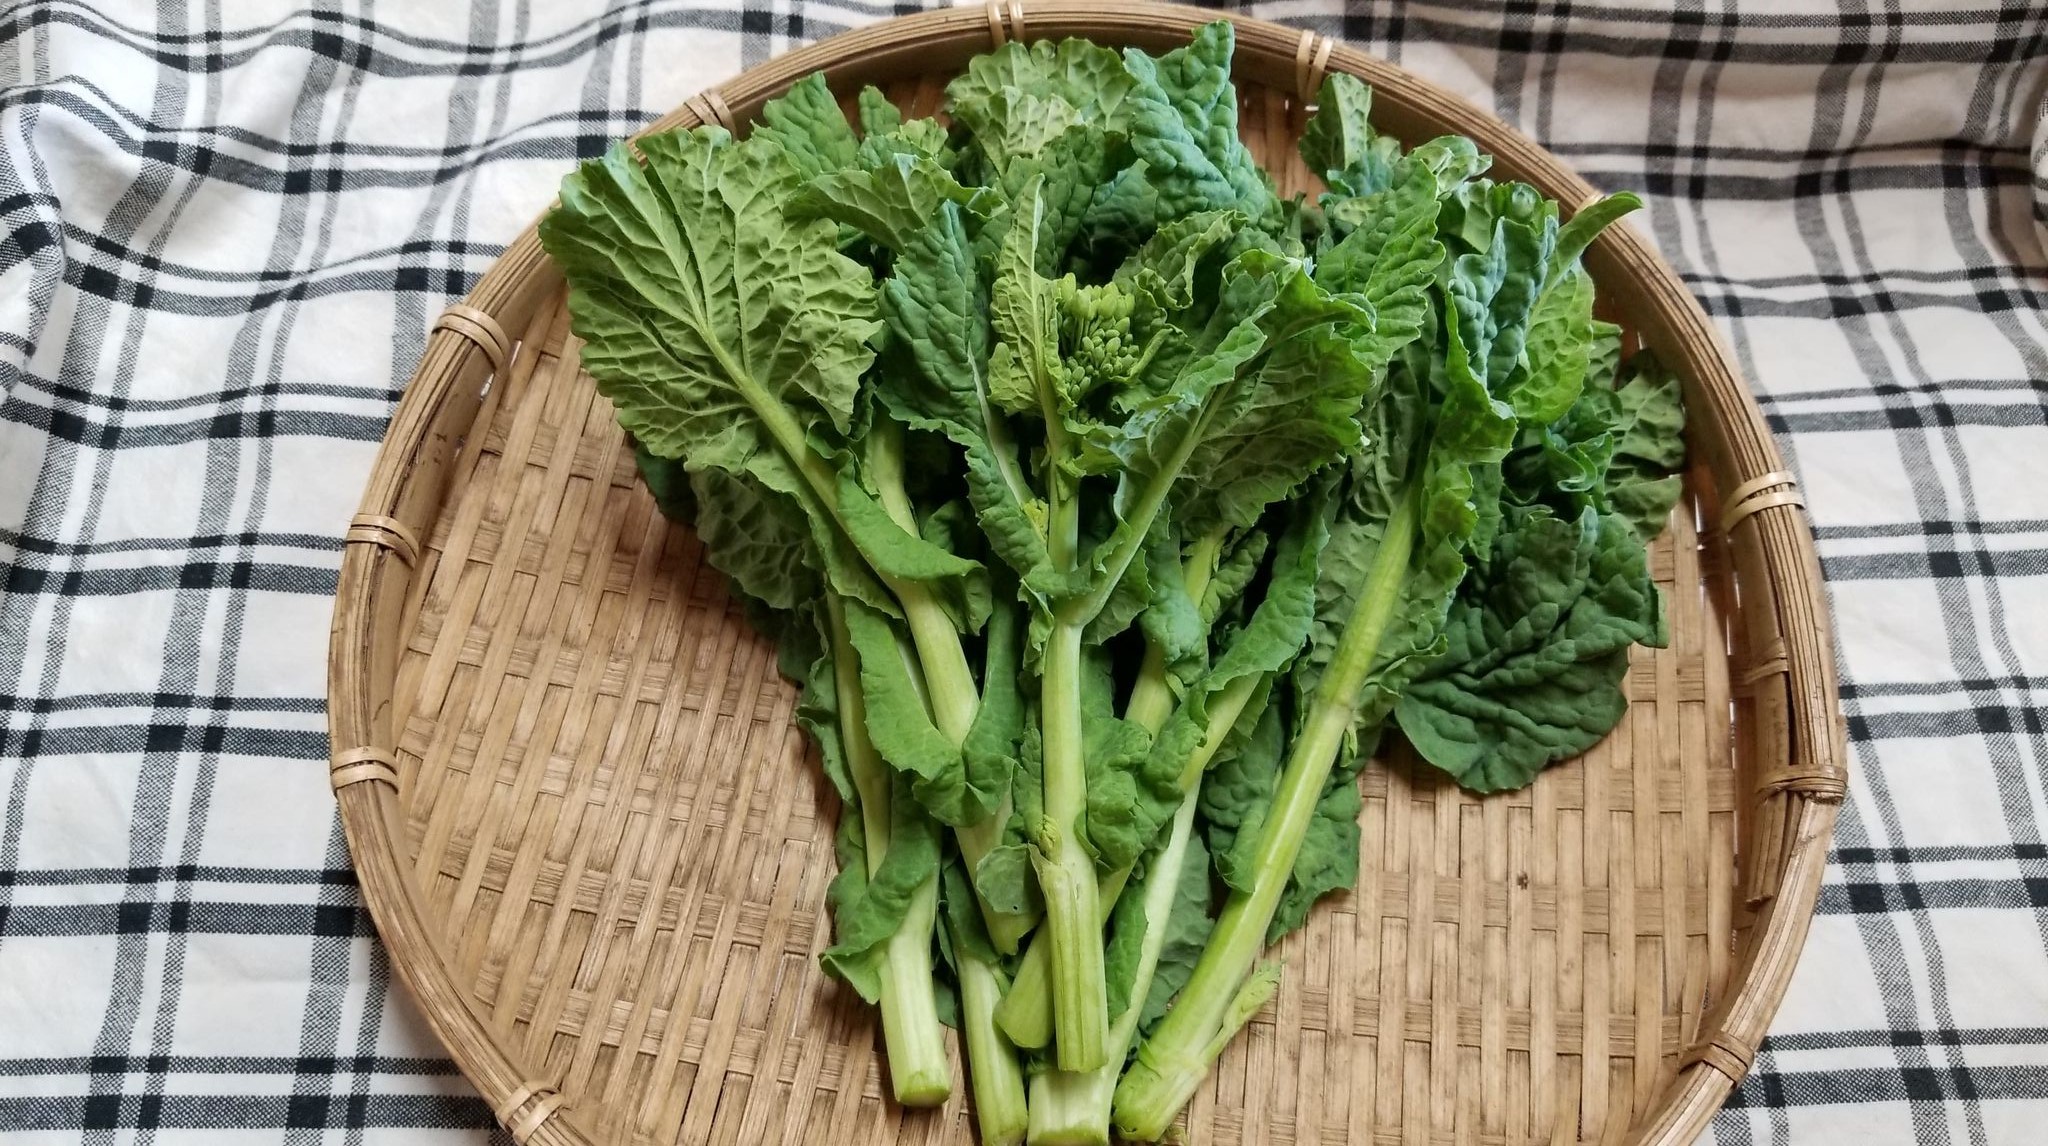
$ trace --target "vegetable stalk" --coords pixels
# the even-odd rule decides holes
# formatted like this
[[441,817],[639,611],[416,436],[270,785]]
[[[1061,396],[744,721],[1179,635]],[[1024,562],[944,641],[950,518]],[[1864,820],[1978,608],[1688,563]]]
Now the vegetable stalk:
[[1108,1038],[1101,931],[1103,918],[1093,862],[1077,835],[1085,807],[1086,789],[1080,692],[1082,625],[1057,621],[1047,643],[1043,668],[1042,731],[1045,824],[1041,824],[1036,869],[1046,907],[1045,915],[1052,955],[1053,1019],[1058,1035],[1056,1060],[1063,1070],[1090,1070],[1105,1062]]
[[993,1022],[992,1014],[1003,989],[999,970],[982,960],[964,955],[957,940],[954,947],[959,980],[963,1035],[975,1101],[975,1111],[982,1146],[1013,1146],[1024,1139],[1028,1123],[1025,1085],[1016,1052]]
[[1417,490],[1409,488],[1394,506],[1368,573],[1366,584],[1291,748],[1256,853],[1254,886],[1250,892],[1233,892],[1186,988],[1137,1057],[1115,1092],[1114,1115],[1118,1132],[1137,1140],[1156,1140],[1164,1135],[1226,1043],[1273,985],[1269,977],[1251,973],[1276,908],[1294,868],[1301,842],[1345,738],[1355,721],[1357,704],[1398,601],[1417,537]]
[[[1202,744],[1187,762],[1181,780],[1183,796],[1165,842],[1154,855],[1141,889],[1144,935],[1126,1006],[1111,1024],[1106,1061],[1099,1067],[1085,1072],[1049,1071],[1032,1080],[1031,1141],[1037,1146],[1100,1146],[1108,1140],[1112,1096],[1143,1012],[1167,933],[1167,929],[1196,817],[1199,781],[1265,679],[1258,674],[1235,680],[1210,703],[1210,722]],[[1103,877],[1103,901],[1114,904],[1133,869],[1126,867]]]
[[[938,881],[936,871],[919,888],[900,926],[882,946],[880,975],[885,1053],[896,1099],[907,1106],[933,1106],[944,1102],[951,1092],[951,1076],[936,1006],[931,960],[932,935],[936,912]],[[891,837],[891,773],[868,737],[857,658],[846,632],[843,604],[835,593],[824,594],[831,633],[840,732],[848,770],[859,795],[868,874],[879,872]]]
[[[996,1013],[997,1022],[1017,1046],[1039,1048],[1051,1043],[1054,1025],[1051,988],[1052,939],[1048,930],[1035,934],[1018,965],[1010,987]],[[1173,711],[1174,697],[1167,678],[1163,649],[1149,640],[1140,674],[1127,703],[1126,719],[1155,735]],[[1200,601],[1215,569],[1226,533],[1220,530],[1200,538],[1185,561],[1184,585],[1189,596]],[[1211,729],[1220,727],[1226,734],[1252,693],[1257,681],[1250,681],[1211,702]],[[1128,864],[1100,875],[1097,898],[1100,921],[1105,925],[1133,870]],[[1181,779],[1184,798],[1191,798],[1193,787],[1221,740],[1218,736],[1203,744]]]

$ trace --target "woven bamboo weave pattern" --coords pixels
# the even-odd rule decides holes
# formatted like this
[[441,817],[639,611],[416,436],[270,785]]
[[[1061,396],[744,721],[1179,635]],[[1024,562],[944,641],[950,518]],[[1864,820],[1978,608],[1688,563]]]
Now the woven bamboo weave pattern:
[[[578,362],[558,277],[525,239],[454,321],[436,332],[362,506],[418,537],[416,557],[372,536],[349,549],[336,621],[334,753],[388,753],[397,783],[335,782],[366,894],[404,979],[516,1140],[552,1143],[969,1142],[964,1083],[941,1111],[907,1113],[886,1100],[874,1012],[819,969],[837,804],[791,714],[795,695],[687,531],[665,521],[635,474],[630,446]],[[1788,485],[1744,395],[1718,392],[1726,358],[1639,264],[1635,240],[1590,259],[1613,314],[1687,374],[1694,446],[1688,496],[1651,556],[1669,607],[1672,644],[1631,663],[1629,715],[1609,739],[1520,792],[1480,801],[1396,752],[1365,772],[1360,886],[1324,902],[1281,948],[1283,988],[1227,1051],[1187,1112],[1194,1142],[1379,1143],[1687,1142],[1746,1067],[1798,949],[1841,779],[1825,627],[1797,496],[1725,507],[1717,492],[1782,494]],[[1250,22],[1241,33],[1242,132],[1286,193],[1311,188],[1292,147],[1307,113],[1296,90],[1306,73],[1364,67],[1349,49]],[[1017,23],[997,6],[918,18],[929,41],[953,36],[924,67],[857,54],[860,69],[897,68],[885,90],[911,114],[935,111],[951,67]],[[766,93],[835,58],[828,42],[759,84],[691,102],[680,122],[730,115],[742,128]],[[1396,89],[1389,114],[1402,127],[1473,132],[1513,170],[1527,141],[1491,138]],[[1152,43],[1203,18],[1159,7],[1147,32],[1107,26],[1103,38]],[[1028,37],[1089,27],[1079,8],[1029,6]]]

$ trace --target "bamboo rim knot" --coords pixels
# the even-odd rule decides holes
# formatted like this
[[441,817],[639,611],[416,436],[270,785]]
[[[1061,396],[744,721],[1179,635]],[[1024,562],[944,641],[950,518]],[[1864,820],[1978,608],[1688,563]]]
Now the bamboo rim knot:
[[1797,795],[1819,803],[1838,804],[1846,798],[1847,790],[1846,777],[1841,769],[1824,764],[1818,766],[1808,765],[1794,765],[1766,771],[1757,784],[1759,795],[1766,797],[1782,793]]
[[416,564],[421,547],[414,532],[400,520],[385,515],[357,514],[351,521],[344,538],[344,544],[368,544],[389,550],[409,568]]
[[1001,48],[1009,38],[1021,43],[1026,39],[1026,28],[1022,0],[987,0],[986,11],[993,48]]
[[1306,105],[1316,99],[1327,71],[1327,66],[1334,44],[1330,38],[1309,30],[1302,30],[1295,56],[1296,89],[1299,100]]
[[551,1117],[564,1106],[566,1099],[553,1085],[527,1080],[494,1109],[494,1115],[499,1124],[505,1127],[515,1143],[524,1144]]
[[1702,1064],[1726,1077],[1732,1083],[1739,1084],[1748,1072],[1757,1053],[1753,1046],[1725,1031],[1717,1031],[1688,1048],[1680,1066]]
[[502,372],[511,355],[512,343],[494,317],[483,310],[460,303],[454,303],[445,308],[432,327],[433,332],[445,330],[464,338],[483,350],[492,367],[493,375]]
[[1790,661],[1786,647],[1781,639],[1774,639],[1761,652],[1755,660],[1737,679],[1737,684],[1746,689],[1752,689],[1763,680],[1774,675],[1787,675],[1790,671]]
[[737,123],[729,105],[717,88],[708,88],[685,100],[685,107],[692,111],[701,125],[715,125],[737,136]]
[[1737,485],[1727,496],[1727,506],[1722,515],[1720,524],[1723,535],[1731,534],[1737,525],[1759,511],[1779,506],[1804,507],[1804,502],[1794,475],[1785,471],[1771,471]]
[[394,756],[385,750],[370,746],[365,746],[336,753],[330,760],[330,784],[335,791],[359,782],[378,781],[396,788],[398,783]]

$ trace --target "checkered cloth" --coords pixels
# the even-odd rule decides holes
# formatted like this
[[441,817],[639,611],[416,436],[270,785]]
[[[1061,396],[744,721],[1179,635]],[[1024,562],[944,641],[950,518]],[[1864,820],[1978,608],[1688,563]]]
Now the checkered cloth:
[[[491,1115],[446,1061],[394,983],[358,899],[324,775],[323,654],[344,526],[432,315],[464,291],[545,201],[567,167],[700,89],[792,46],[889,13],[869,0],[644,0],[610,12],[569,0],[303,9],[282,3],[127,6],[32,0],[0,15],[0,1128],[13,1143],[218,1142],[400,1143],[484,1141]],[[1838,623],[1853,783],[1803,961],[1752,1076],[1714,1126],[1726,1142],[2040,1142],[2048,1112],[2048,298],[2048,12],[1998,0],[1776,5],[1575,3],[1563,15],[1415,0],[1338,13],[1318,2],[1264,4],[1258,14],[1343,36],[1495,109],[1606,187],[1647,191],[1646,229],[1721,323],[1806,489]]]

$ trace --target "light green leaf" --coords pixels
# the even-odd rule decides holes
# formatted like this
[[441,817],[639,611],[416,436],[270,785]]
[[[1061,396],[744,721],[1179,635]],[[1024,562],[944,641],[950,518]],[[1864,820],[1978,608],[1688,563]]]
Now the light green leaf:
[[1551,273],[1555,274],[1575,264],[1584,251],[1601,231],[1622,217],[1642,207],[1642,201],[1633,193],[1622,192],[1606,196],[1580,209],[1559,229],[1552,257]]
[[1570,267],[1540,297],[1530,317],[1523,362],[1509,378],[1504,396],[1524,424],[1546,425],[1563,416],[1580,395],[1589,372],[1592,345],[1594,289],[1589,274]]
[[811,177],[853,166],[859,142],[826,83],[822,72],[814,72],[791,86],[785,94],[766,102],[749,135],[750,140],[770,141],[784,150],[802,175]]
[[1432,316],[1430,289],[1446,253],[1435,235],[1440,208],[1437,176],[1428,166],[1410,160],[1399,165],[1392,187],[1354,202],[1353,225],[1347,236],[1317,260],[1315,279],[1328,290],[1361,295],[1374,316],[1360,340],[1359,355],[1368,367],[1378,369],[1422,333]]
[[860,816],[849,806],[841,811],[838,843],[840,870],[826,893],[834,918],[836,943],[821,954],[820,961],[827,971],[849,983],[870,1003],[880,1000],[880,984],[876,961],[881,946],[897,931],[919,888],[939,871],[940,843],[937,830],[909,795],[907,780],[898,776],[892,809],[889,845],[879,869],[868,875]]
[[732,143],[721,130],[702,129],[649,136],[639,142],[643,165],[624,144],[583,166],[563,183],[561,204],[540,223],[541,240],[568,278],[572,329],[584,342],[581,360],[615,408],[621,424],[656,455],[681,459],[692,471],[712,466],[738,472],[758,453],[779,450],[797,465],[802,433],[817,427],[844,434],[851,427],[854,396],[872,355],[866,341],[879,327],[869,273],[837,251],[837,230],[828,221],[794,221],[783,211],[800,177],[780,146]]
[[1377,134],[1368,123],[1372,100],[1372,89],[1354,77],[1341,72],[1327,75],[1317,97],[1317,109],[1305,126],[1298,147],[1310,170],[1321,177],[1333,195],[1365,197],[1390,187],[1400,152],[1398,140]]
[[884,247],[901,254],[911,248],[945,202],[957,204],[972,215],[984,215],[995,206],[988,191],[963,187],[932,158],[907,154],[881,156],[874,165],[831,172],[810,179],[793,199],[792,213],[802,216],[823,216],[856,229]]

